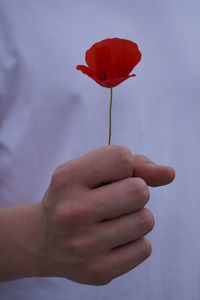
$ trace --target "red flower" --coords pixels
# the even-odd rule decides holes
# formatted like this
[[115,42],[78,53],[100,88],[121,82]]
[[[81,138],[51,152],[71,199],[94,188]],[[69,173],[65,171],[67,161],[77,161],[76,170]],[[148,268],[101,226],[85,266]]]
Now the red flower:
[[78,65],[76,68],[84,73],[94,80],[102,86],[107,88],[111,88],[116,86],[130,77],[137,76],[134,74],[129,75],[132,70],[138,63],[141,59],[141,54],[136,43],[125,39],[113,38],[109,38],[96,43],[88,50],[86,51],[85,60],[88,66]]

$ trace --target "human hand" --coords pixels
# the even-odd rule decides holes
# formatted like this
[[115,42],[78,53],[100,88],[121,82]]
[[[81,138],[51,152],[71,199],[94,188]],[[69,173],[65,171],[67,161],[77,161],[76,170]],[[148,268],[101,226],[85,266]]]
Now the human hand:
[[41,204],[42,211],[40,244],[38,252],[39,261],[38,268],[39,276],[49,276],[64,277],[80,283],[99,285],[108,283],[113,279],[129,271],[146,259],[151,253],[151,244],[144,236],[151,231],[154,225],[154,219],[152,213],[145,206],[150,196],[147,184],[153,186],[157,186],[170,183],[174,177],[174,172],[172,168],[156,166],[145,157],[140,155],[132,155],[127,148],[120,146],[107,146],[88,153],[79,158],[68,162],[57,168],[52,177],[50,185]]

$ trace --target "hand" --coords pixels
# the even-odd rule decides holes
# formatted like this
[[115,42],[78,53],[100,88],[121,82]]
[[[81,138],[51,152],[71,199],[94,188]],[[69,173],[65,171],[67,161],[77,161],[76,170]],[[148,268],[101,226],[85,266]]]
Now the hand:
[[140,155],[133,156],[127,148],[120,146],[108,146],[86,154],[57,168],[52,177],[51,183],[41,204],[42,209],[40,246],[38,252],[38,262],[39,276],[52,276],[65,277],[77,282],[96,285],[108,283],[114,278],[126,273],[146,259],[151,253],[151,244],[144,236],[151,231],[154,225],[154,219],[152,213],[144,207],[149,199],[149,192],[147,184],[154,186],[167,184],[173,180],[174,172],[172,168],[156,166],[145,157]]

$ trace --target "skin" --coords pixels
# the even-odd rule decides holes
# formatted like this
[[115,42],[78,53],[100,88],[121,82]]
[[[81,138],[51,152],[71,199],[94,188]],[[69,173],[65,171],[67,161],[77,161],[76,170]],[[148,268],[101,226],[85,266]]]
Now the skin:
[[150,196],[148,186],[160,186],[170,183],[175,177],[174,171],[171,167],[157,166],[147,158],[141,155],[134,155],[124,146],[108,146],[93,151],[58,167],[52,176],[50,184],[42,201],[35,203],[4,208],[0,208],[0,281],[6,281],[26,277],[64,277],[79,283],[98,285],[102,285],[129,271],[145,260],[151,253],[151,244],[144,236],[154,228],[154,216],[145,206]]

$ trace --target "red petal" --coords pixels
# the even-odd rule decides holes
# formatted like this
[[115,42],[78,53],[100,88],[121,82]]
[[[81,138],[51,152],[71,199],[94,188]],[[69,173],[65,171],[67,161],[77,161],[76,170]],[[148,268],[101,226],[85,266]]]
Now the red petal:
[[122,39],[115,38],[110,40],[109,45],[111,53],[111,61],[109,67],[107,71],[107,76],[108,78],[112,78],[124,76],[127,76],[138,63],[141,59],[141,54],[138,48],[137,44],[131,41],[123,39]]
[[87,50],[85,58],[87,64],[91,69],[95,70],[95,72],[99,78],[99,79],[104,80],[106,79],[107,70],[111,60],[110,50],[108,45],[102,41],[93,45],[89,50]]
[[99,83],[98,80],[99,82],[99,78],[97,77],[95,72],[91,69],[86,66],[82,65],[77,65],[76,69],[82,71],[82,73],[86,74],[87,75],[94,80]]
[[81,72],[89,76],[90,77],[94,76],[95,75],[96,75],[94,71],[86,66],[82,65],[77,65],[76,68],[78,70],[83,71]]
[[96,75],[94,71],[87,67],[83,65],[79,65],[75,68],[78,70],[83,71],[81,72],[87,75],[95,81],[100,85],[103,87],[110,88],[114,87],[118,85],[130,77],[132,77],[136,75],[134,74],[123,77],[116,78],[112,79],[104,80],[100,80]]
[[129,78],[135,76],[135,74],[131,74],[133,75],[129,75],[125,77],[121,77],[112,79],[109,79],[104,81],[100,81],[94,80],[102,86],[108,88],[112,88],[118,85]]
[[95,43],[86,53],[86,62],[89,67],[95,71],[100,80],[111,79],[118,77],[127,76],[137,64],[141,58],[141,54],[136,43],[125,39],[114,38],[110,39],[106,39],[102,41]]
[[114,38],[110,39],[106,39],[102,41],[95,43],[90,49],[86,51],[85,59],[88,66],[89,67],[80,65],[76,69],[80,70],[101,85],[101,86],[110,88],[115,86],[119,84],[128,78],[136,75],[129,75],[132,70],[137,64],[141,59],[141,54],[136,43],[125,39]]

